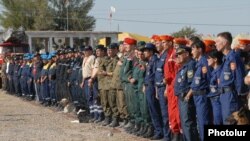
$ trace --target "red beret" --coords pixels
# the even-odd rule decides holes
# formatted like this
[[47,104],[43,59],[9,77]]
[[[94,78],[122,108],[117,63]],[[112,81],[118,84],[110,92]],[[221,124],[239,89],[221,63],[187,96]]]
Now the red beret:
[[155,35],[155,34],[151,36],[151,39],[156,39],[154,38],[158,36],[159,35]]
[[202,41],[204,42],[204,43],[206,47],[205,48],[205,52],[208,52],[212,50],[213,48],[210,47],[214,45],[215,45],[215,41],[213,40],[207,39]]
[[247,45],[250,44],[250,40],[248,39],[237,39],[239,40],[239,44],[243,45]]
[[134,39],[130,38],[125,38],[124,41],[124,43],[131,45],[136,45],[137,43],[138,42]]
[[152,35],[151,39],[155,41],[160,41],[161,40],[159,35]]
[[172,36],[166,35],[161,35],[160,38],[162,40],[169,41],[173,41],[174,38]]
[[215,41],[213,40],[205,39],[207,40],[203,40],[203,41],[207,47],[208,46],[215,45]]
[[182,45],[186,45],[188,42],[186,39],[182,38],[176,38],[172,41],[174,41],[174,43]]

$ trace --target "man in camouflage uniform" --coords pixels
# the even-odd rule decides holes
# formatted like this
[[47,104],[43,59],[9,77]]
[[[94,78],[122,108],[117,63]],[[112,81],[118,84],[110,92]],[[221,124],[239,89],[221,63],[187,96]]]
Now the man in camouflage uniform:
[[121,42],[119,46],[119,53],[117,55],[119,59],[117,63],[113,72],[111,83],[111,89],[114,89],[116,92],[116,104],[118,109],[119,115],[119,119],[123,121],[120,125],[120,127],[122,127],[127,124],[128,120],[128,115],[127,106],[125,101],[125,97],[121,81],[120,76],[121,69],[122,63],[124,58],[125,48],[123,44],[123,42]]
[[119,44],[113,43],[109,46],[108,47],[108,52],[107,50],[108,57],[105,64],[106,68],[106,70],[105,72],[101,72],[105,75],[106,85],[107,83],[107,88],[109,91],[107,96],[108,104],[110,108],[112,117],[112,122],[108,125],[111,127],[115,127],[119,125],[118,121],[118,117],[119,113],[117,108],[116,99],[116,90],[110,87],[112,86],[108,85],[111,83],[114,70],[115,70],[116,65],[118,61],[118,56],[116,55],[118,51],[117,49]]

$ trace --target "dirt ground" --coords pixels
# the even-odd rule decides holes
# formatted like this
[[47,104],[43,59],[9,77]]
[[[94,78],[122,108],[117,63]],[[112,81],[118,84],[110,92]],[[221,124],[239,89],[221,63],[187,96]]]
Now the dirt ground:
[[77,119],[73,114],[67,114],[56,111],[54,108],[48,107],[44,107],[38,104],[34,101],[27,101],[17,97],[10,95],[6,94],[6,92],[0,90],[0,141],[146,141],[147,139],[137,137],[126,133],[120,128],[115,128],[103,127],[99,125],[92,123],[72,123],[70,122]]

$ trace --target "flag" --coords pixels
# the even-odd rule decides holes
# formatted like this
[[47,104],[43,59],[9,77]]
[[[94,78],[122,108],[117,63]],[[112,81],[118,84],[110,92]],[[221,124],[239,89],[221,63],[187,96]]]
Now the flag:
[[116,10],[115,7],[111,6],[110,9],[109,15],[110,21],[112,19],[113,13],[115,13]]

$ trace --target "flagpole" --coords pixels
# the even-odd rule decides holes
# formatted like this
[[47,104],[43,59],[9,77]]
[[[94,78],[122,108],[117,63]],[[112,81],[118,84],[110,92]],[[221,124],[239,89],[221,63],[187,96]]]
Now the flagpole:
[[112,21],[113,13],[115,13],[115,9],[112,5],[110,8],[109,19],[110,17],[110,33],[112,29]]
[[110,31],[111,33],[111,28],[112,16],[112,11],[110,9],[109,14],[109,21],[110,19],[109,23],[110,27]]

